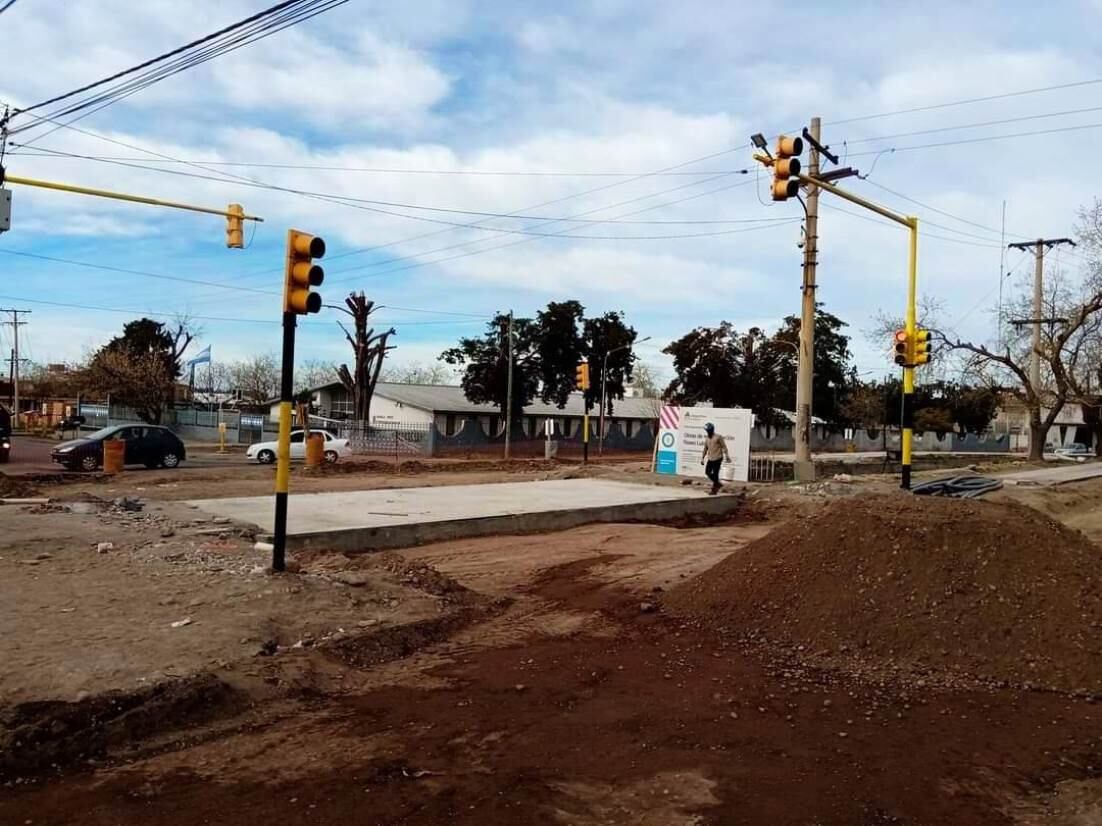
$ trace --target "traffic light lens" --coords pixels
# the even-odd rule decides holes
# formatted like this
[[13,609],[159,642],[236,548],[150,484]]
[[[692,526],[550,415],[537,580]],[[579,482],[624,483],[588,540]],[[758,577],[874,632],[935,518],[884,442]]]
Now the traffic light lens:
[[305,308],[307,313],[317,313],[320,311],[322,304],[322,300],[320,295],[316,293],[310,293],[306,299]]
[[775,175],[780,178],[786,178],[794,176],[798,176],[801,170],[801,165],[798,158],[786,158],[777,160],[774,167]]

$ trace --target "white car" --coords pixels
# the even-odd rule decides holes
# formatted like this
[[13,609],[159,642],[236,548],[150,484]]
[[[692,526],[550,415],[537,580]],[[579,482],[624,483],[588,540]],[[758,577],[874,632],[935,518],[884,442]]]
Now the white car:
[[[321,434],[325,440],[323,457],[326,463],[334,463],[343,458],[351,457],[353,453],[348,440],[338,438],[328,431],[312,429],[310,435]],[[257,443],[250,446],[246,453],[247,458],[254,459],[262,464],[275,463],[279,444],[275,441]],[[290,456],[292,460],[300,460],[305,459],[305,430],[294,430],[290,436]]]

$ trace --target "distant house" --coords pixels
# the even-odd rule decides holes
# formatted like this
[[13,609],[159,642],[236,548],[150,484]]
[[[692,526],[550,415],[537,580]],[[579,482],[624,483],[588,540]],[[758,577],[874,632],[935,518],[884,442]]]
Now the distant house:
[[[450,436],[460,431],[469,420],[475,422],[487,436],[496,436],[504,428],[500,412],[494,405],[473,403],[467,399],[461,387],[449,385],[427,385],[379,382],[371,404],[371,424],[434,424],[441,435]],[[582,394],[572,393],[563,409],[537,401],[525,407],[520,425],[521,433],[513,434],[518,438],[543,436],[546,420],[553,420],[558,435],[569,438],[580,430],[584,411]],[[614,401],[612,414],[605,421],[618,423],[625,437],[631,438],[645,426],[653,426],[662,404],[657,399],[627,398]],[[352,415],[352,399],[341,383],[335,382],[311,389],[313,413],[323,418],[346,419]],[[278,401],[270,405],[270,418],[278,418]],[[595,430],[599,409],[590,410],[591,425]]]

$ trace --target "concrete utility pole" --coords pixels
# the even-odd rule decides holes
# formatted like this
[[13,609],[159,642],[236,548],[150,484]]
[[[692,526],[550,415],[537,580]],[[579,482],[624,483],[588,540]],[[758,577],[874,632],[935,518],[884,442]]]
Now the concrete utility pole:
[[1070,238],[1046,239],[1040,238],[1031,243],[1012,243],[1007,247],[1024,251],[1032,247],[1035,258],[1035,268],[1033,289],[1032,318],[1027,321],[1033,327],[1030,369],[1030,381],[1035,393],[1040,394],[1041,386],[1041,324],[1047,320],[1043,318],[1043,268],[1045,251],[1061,244],[1076,245]]
[[[796,481],[803,482],[814,481],[815,473],[810,447],[813,382],[814,331],[816,296],[817,229],[819,186],[809,185],[807,197],[802,287],[802,303],[796,401],[795,459],[794,473]],[[809,176],[816,179],[820,173],[820,153],[814,144],[820,141],[821,122],[819,117],[813,117],[809,131],[813,141],[809,151]]]
[[508,361],[507,370],[507,396],[505,430],[504,458],[509,460],[511,453],[511,426],[513,387],[514,358],[513,325],[514,315],[512,310],[509,311],[507,333],[508,337],[507,354]]
[[4,323],[12,326],[13,330],[12,381],[13,385],[13,418],[12,425],[13,429],[17,426],[19,418],[20,404],[19,385],[20,371],[19,327],[28,324],[24,321],[19,321],[19,314],[30,314],[30,310],[7,308],[0,308],[0,312],[9,312],[12,316],[12,321]]

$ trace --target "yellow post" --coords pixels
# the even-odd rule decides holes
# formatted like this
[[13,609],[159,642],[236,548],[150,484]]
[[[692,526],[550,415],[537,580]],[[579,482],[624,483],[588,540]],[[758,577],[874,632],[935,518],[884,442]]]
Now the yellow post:
[[275,492],[286,494],[289,489],[290,451],[290,437],[292,413],[292,406],[290,401],[282,401],[279,408],[280,415],[277,448],[277,466]]
[[901,487],[906,490],[910,490],[911,482],[912,444],[914,417],[914,378],[913,345],[916,333],[918,218],[909,215],[906,220],[909,228],[909,254],[907,300],[905,316],[905,328],[908,339],[908,362],[904,368],[901,433]]

